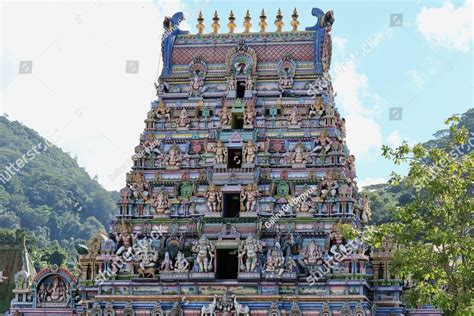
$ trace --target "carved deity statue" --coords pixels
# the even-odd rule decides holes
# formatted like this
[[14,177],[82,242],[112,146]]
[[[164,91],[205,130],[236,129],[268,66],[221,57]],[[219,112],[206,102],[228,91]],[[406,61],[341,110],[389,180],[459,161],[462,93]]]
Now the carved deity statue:
[[203,235],[202,235],[197,243],[193,245],[192,250],[196,255],[196,261],[198,265],[198,272],[211,272],[213,269],[213,260],[214,256],[215,248],[214,244]]
[[324,116],[325,109],[324,108],[322,98],[316,98],[315,102],[310,106],[309,115],[310,118],[319,118]]
[[301,126],[301,117],[298,109],[296,105],[295,105],[290,112],[287,118],[287,120],[290,126]]
[[251,91],[253,89],[254,83],[253,79],[251,75],[252,74],[248,74],[245,81],[246,89],[246,90]]
[[303,213],[312,212],[314,211],[312,200],[310,196],[303,201],[299,203],[297,207],[298,207],[298,211]]
[[187,260],[184,256],[184,254],[180,251],[178,251],[177,256],[175,262],[174,271],[177,272],[184,272],[188,271],[189,266],[189,262]]
[[188,114],[186,108],[183,108],[180,113],[180,115],[178,119],[177,120],[177,126],[180,127],[189,127],[190,120],[188,116]]
[[255,212],[257,208],[257,201],[259,194],[258,188],[256,184],[248,184],[248,185],[242,188],[241,195],[241,210],[245,212]]
[[207,197],[207,201],[208,211],[211,212],[220,212],[222,209],[222,193],[218,187],[212,183],[209,185],[205,194],[206,199]]
[[162,120],[168,121],[171,119],[171,115],[170,111],[167,107],[163,100],[160,100],[158,106],[156,110],[156,113],[157,119]]
[[280,269],[283,269],[285,260],[282,251],[281,251],[279,243],[276,243],[275,246],[268,250],[265,267],[265,271],[269,272],[276,271],[283,271]]
[[322,153],[326,154],[331,150],[331,146],[333,142],[329,136],[328,135],[326,130],[323,130],[319,136],[316,142],[315,146],[311,152],[312,153]]
[[249,140],[249,142],[244,145],[243,150],[243,162],[246,163],[254,163],[255,161],[256,154],[258,151],[258,145],[256,144],[251,140]]
[[218,141],[216,145],[215,151],[215,155],[216,163],[218,164],[222,164],[226,163],[227,157],[227,149],[221,141]]
[[169,214],[169,208],[171,204],[168,198],[168,196],[164,189],[162,189],[158,192],[154,193],[153,197],[151,201],[151,205],[158,214]]
[[253,125],[255,121],[256,117],[256,111],[255,107],[252,102],[251,104],[246,105],[244,110],[243,117],[245,126],[246,125]]
[[321,199],[324,200],[329,196],[334,197],[337,195],[339,186],[335,178],[332,173],[332,172],[329,171],[323,178],[320,184]]
[[322,261],[322,252],[320,246],[313,240],[311,240],[309,244],[305,246],[302,250],[303,260],[304,263],[308,265],[313,265],[320,264]]
[[241,265],[241,270],[248,272],[252,272],[256,271],[258,263],[258,255],[263,249],[264,243],[255,239],[251,233],[247,238],[240,243],[238,251],[238,255],[240,260]]
[[160,270],[163,271],[172,271],[173,269],[173,263],[171,258],[169,252],[165,252],[165,255],[160,266]]
[[173,143],[173,144],[166,155],[165,160],[167,166],[179,166],[179,164],[181,161],[182,156],[179,147],[175,144],[177,143]]
[[296,164],[303,164],[307,163],[307,158],[308,160],[309,155],[306,151],[304,144],[300,142],[294,147],[294,151],[286,154],[286,161],[287,163]]
[[135,261],[138,265],[137,269],[139,276],[144,278],[148,276],[154,278],[156,270],[156,266],[158,259],[159,254],[157,250],[153,248],[151,243],[153,239],[146,239],[146,238],[139,241],[135,250]]
[[234,75],[235,74],[231,74],[229,78],[228,79],[228,91],[235,91],[237,86],[237,81]]
[[227,105],[228,104],[224,104],[220,114],[220,118],[221,126],[229,126],[231,123],[232,118],[232,114]]
[[45,286],[44,282],[39,286],[37,297],[39,302],[44,303],[42,302],[50,303],[48,302],[54,303],[58,303],[69,302],[70,296],[70,287],[68,283],[63,281],[61,277],[57,276]]

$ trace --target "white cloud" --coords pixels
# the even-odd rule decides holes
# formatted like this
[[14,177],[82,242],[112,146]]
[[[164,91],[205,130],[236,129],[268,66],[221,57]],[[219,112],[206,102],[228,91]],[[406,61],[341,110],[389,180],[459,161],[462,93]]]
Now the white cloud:
[[444,2],[443,7],[431,8],[423,7],[417,17],[418,30],[427,40],[439,46],[454,50],[465,52],[469,51],[473,37],[472,24],[473,0],[466,0],[463,6],[456,8],[452,2],[448,1]]
[[345,115],[347,127],[347,142],[352,154],[356,155],[358,158],[368,154],[372,149],[381,147],[382,143],[382,134],[380,125],[375,120],[375,109],[363,106],[363,102],[376,99],[381,99],[377,95],[370,93],[368,87],[368,80],[366,76],[357,72],[353,63],[345,66],[345,68],[335,80],[334,85],[337,92],[337,96],[336,103]]
[[[93,176],[97,174],[100,182],[108,189],[119,189],[125,185],[125,174],[131,167],[131,156],[144,128],[144,120],[154,97],[153,82],[157,75],[157,69],[160,58],[160,42],[163,17],[185,9],[179,0],[161,0],[156,2],[108,2],[104,1],[78,2],[59,2],[46,6],[41,2],[6,2],[3,6],[2,22],[4,26],[2,44],[8,55],[8,62],[15,71],[8,80],[8,85],[2,85],[2,110],[8,113],[12,119],[19,120],[49,139],[54,139],[53,134],[57,136],[57,144],[66,151],[79,158],[79,163]],[[18,75],[18,65],[21,60],[33,60],[33,74]],[[126,60],[139,60],[139,74],[125,74]]]
[[367,186],[378,184],[387,183],[387,180],[383,178],[372,178],[368,177],[359,181],[358,184],[359,188],[361,189]]
[[400,132],[397,130],[393,130],[389,135],[386,140],[391,147],[395,147],[399,146],[402,142],[401,135],[400,137]]
[[415,86],[420,89],[424,87],[425,82],[423,78],[422,78],[416,70],[408,70],[407,73],[411,83]]

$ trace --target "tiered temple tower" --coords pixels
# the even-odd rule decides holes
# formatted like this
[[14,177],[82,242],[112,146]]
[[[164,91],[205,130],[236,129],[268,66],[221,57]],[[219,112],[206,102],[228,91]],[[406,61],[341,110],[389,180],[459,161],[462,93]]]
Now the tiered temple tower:
[[[267,15],[263,10],[257,23],[259,32],[250,32],[252,19],[248,11],[243,20],[244,33],[235,33],[236,19],[232,11],[224,23],[215,12],[210,34],[205,33],[204,18],[199,14],[196,35],[178,29],[184,15],[178,13],[164,20],[165,32],[162,39],[163,70],[156,86],[157,96],[145,121],[145,127],[133,157],[134,164],[120,193],[117,217],[107,234],[99,233],[88,242],[88,254],[80,257],[78,279],[57,267],[38,273],[34,282],[31,302],[12,305],[12,314],[24,310],[34,313],[46,310],[67,314],[73,312],[83,315],[251,315],[376,315],[401,315],[403,310],[399,297],[401,286],[399,280],[390,280],[386,258],[379,251],[375,275],[369,260],[369,248],[344,239],[341,228],[346,222],[361,230],[371,216],[368,201],[359,196],[353,157],[346,145],[345,121],[337,110],[329,71],[331,63],[331,30],[334,19],[332,11],[324,12],[316,8],[312,12],[316,25],[300,29],[296,8],[290,19],[291,31],[283,31],[285,17],[279,10],[274,21],[276,30],[268,30]],[[220,24],[227,24],[228,31],[221,31]]]

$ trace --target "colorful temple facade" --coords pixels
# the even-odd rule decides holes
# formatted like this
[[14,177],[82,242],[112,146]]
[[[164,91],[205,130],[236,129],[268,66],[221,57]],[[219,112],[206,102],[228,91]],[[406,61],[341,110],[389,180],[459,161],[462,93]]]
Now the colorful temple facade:
[[196,35],[178,29],[184,15],[178,13],[164,20],[165,32],[162,39],[163,70],[156,86],[157,96],[145,120],[145,127],[133,156],[134,164],[121,191],[116,219],[107,233],[100,232],[88,242],[88,254],[80,256],[76,275],[56,266],[42,271],[32,278],[22,278],[11,306],[11,315],[230,315],[298,315],[345,316],[402,315],[406,313],[401,298],[403,283],[390,271],[390,258],[395,246],[387,241],[379,250],[371,250],[361,243],[344,239],[341,228],[344,223],[362,230],[370,218],[369,201],[358,194],[353,156],[346,145],[345,121],[337,110],[329,71],[331,64],[331,30],[334,19],[332,11],[324,12],[316,8],[311,12],[315,19],[315,26],[300,28],[296,8],[291,17],[291,31],[283,31],[283,15],[279,10],[274,23],[277,30],[267,30],[267,16],[263,10],[259,19],[257,32],[250,32],[252,21],[248,11],[244,19],[244,33],[235,33],[236,22],[232,11],[227,22],[228,30],[220,32],[220,18],[215,12],[210,33],[204,33],[204,19],[199,15]]

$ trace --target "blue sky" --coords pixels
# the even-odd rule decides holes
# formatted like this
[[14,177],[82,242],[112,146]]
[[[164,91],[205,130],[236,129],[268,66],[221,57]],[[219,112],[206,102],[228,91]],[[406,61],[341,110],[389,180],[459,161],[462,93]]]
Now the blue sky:
[[[316,24],[310,10],[316,5],[324,11],[333,10],[336,20],[332,29],[333,45],[332,73],[335,78],[336,102],[347,121],[349,147],[356,156],[359,184],[369,184],[386,180],[395,166],[379,156],[381,144],[395,145],[404,139],[414,143],[427,141],[435,131],[443,128],[443,120],[454,113],[462,113],[473,106],[472,1],[314,1],[192,1],[161,0],[140,2],[95,0],[89,1],[51,3],[46,5],[42,2],[19,3],[6,1],[2,8],[2,56],[1,111],[35,129],[42,135],[54,140],[61,148],[77,157],[80,164],[93,176],[97,174],[101,183],[108,189],[120,189],[124,183],[124,176],[131,164],[130,156],[144,126],[143,122],[153,97],[153,83],[159,70],[159,43],[163,17],[179,10],[188,17],[184,25],[194,34],[198,11],[202,10],[205,18],[206,32],[210,31],[214,10],[218,10],[221,20],[221,32],[225,32],[229,10],[234,10],[239,31],[243,30],[242,24],[246,9],[250,10],[254,30],[256,31],[261,8],[267,12],[268,30],[274,30],[273,20],[279,7],[283,12],[285,25],[284,30],[289,30],[290,16],[295,6],[299,13],[300,29]],[[141,64],[137,75],[124,74],[126,60],[137,60]],[[29,75],[18,74],[19,63],[25,60],[33,61],[33,72]],[[389,120],[390,108],[402,107],[401,120]],[[391,27],[391,14],[403,14],[403,25]]]

